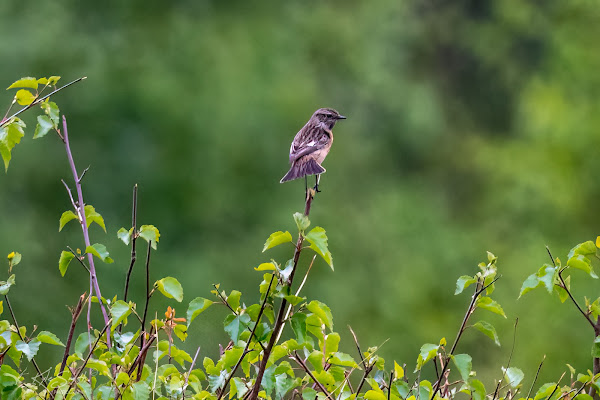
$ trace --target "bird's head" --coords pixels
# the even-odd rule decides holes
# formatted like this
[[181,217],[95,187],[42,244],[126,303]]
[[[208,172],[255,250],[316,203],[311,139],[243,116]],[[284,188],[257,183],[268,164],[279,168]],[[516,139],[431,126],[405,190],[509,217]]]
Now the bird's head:
[[330,130],[332,129],[337,121],[341,119],[346,119],[346,117],[339,114],[336,110],[329,108],[320,108],[313,114],[312,119],[315,119],[326,128]]

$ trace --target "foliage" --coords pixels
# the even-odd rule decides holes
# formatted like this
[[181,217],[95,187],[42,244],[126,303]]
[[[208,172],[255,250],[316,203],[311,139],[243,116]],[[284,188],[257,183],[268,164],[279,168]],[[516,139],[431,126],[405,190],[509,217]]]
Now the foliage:
[[[305,280],[293,291],[294,278],[302,253],[310,251],[308,275],[318,255],[333,269],[326,231],[318,226],[311,229],[308,212],[293,215],[298,231],[295,246],[290,232],[277,231],[267,238],[263,251],[292,244],[293,257],[284,262],[264,262],[254,269],[260,275],[257,294],[243,297],[242,291],[222,289],[218,283],[211,292],[216,300],[197,297],[187,304],[186,317],[177,317],[175,308],[168,306],[163,317],[147,321],[150,300],[157,293],[180,304],[184,299],[183,287],[177,278],[168,275],[150,284],[149,271],[152,252],[157,250],[160,232],[154,225],[137,225],[137,185],[134,189],[132,228],[120,228],[115,234],[126,245],[131,246],[131,257],[123,298],[101,296],[94,265],[94,256],[105,263],[113,263],[106,245],[98,243],[91,245],[89,228],[94,222],[106,232],[105,221],[101,214],[83,201],[81,186],[85,171],[79,175],[73,161],[65,118],[60,128],[58,106],[38,101],[39,92],[16,95],[14,101],[28,109],[33,104],[39,104],[47,117],[39,123],[35,135],[40,138],[53,129],[64,144],[74,177],[77,201],[64,181],[73,208],[60,216],[59,231],[70,221],[77,221],[81,227],[86,247],[61,251],[58,268],[63,277],[74,260],[89,273],[91,293],[82,295],[78,304],[73,310],[69,333],[64,344],[55,333],[20,326],[10,305],[9,294],[16,282],[16,268],[22,260],[22,254],[13,251],[7,255],[7,278],[0,285],[12,321],[0,320],[0,398],[5,399],[85,399],[108,400],[185,399],[283,399],[291,398],[340,400],[353,399],[379,400],[454,399],[464,394],[473,399],[514,399],[523,388],[524,371],[507,363],[499,368],[496,381],[487,387],[475,374],[473,356],[455,352],[463,335],[472,326],[500,345],[496,329],[490,322],[482,320],[470,325],[471,318],[477,310],[506,317],[505,311],[493,296],[498,278],[497,257],[489,251],[473,276],[460,276],[456,283],[455,295],[459,295],[472,287],[473,293],[455,340],[449,350],[444,336],[437,344],[426,343],[419,349],[412,377],[407,374],[407,364],[386,363],[379,353],[382,345],[369,347],[364,352],[355,334],[350,328],[358,353],[356,357],[342,351],[340,345],[342,335],[334,329],[333,312],[324,302],[301,296]],[[551,256],[552,265],[545,265],[525,281],[520,295],[542,286],[564,301],[569,297],[597,333],[600,329],[596,322],[600,312],[600,298],[586,303],[585,310],[578,304],[563,273],[572,269],[583,270],[590,279],[598,279],[592,268],[592,257],[597,255],[596,243],[589,241],[572,248],[564,267]],[[193,356],[183,349],[191,322],[200,323],[200,315],[214,305],[222,305],[226,313],[222,326],[231,341],[221,348],[219,358],[199,358],[200,347]],[[576,375],[570,366],[571,382],[561,386],[561,380],[540,385],[533,399],[589,399],[598,389],[600,341],[597,334],[592,349],[594,371]],[[147,287],[143,313],[136,302],[127,300],[130,276],[137,259],[136,244],[140,237],[148,243],[145,264]],[[64,357],[48,376],[43,375],[35,361],[42,344],[64,347]],[[41,84],[56,83],[57,77],[45,78],[23,78],[10,86],[35,89]],[[98,303],[104,319],[103,329],[93,329],[90,317],[93,303]],[[86,331],[79,333],[72,347],[76,325],[84,307],[88,309]],[[425,367],[435,371],[435,380],[422,379],[421,374]],[[305,210],[309,210],[316,192],[309,188]],[[16,123],[15,116],[6,121],[6,126]],[[536,378],[525,399],[530,399]],[[36,373],[30,373],[29,363],[33,365]]]

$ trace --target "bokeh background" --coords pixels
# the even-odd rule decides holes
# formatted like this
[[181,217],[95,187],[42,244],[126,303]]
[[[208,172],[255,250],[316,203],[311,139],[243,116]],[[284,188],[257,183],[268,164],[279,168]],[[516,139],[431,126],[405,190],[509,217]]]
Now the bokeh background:
[[[355,353],[346,325],[354,327],[364,348],[387,341],[380,354],[413,368],[422,343],[454,340],[470,295],[453,296],[457,276],[474,273],[488,250],[499,256],[500,280],[495,294],[507,313],[507,319],[480,310],[476,316],[496,324],[503,345],[499,348],[479,332],[468,332],[458,350],[474,356],[474,368],[490,388],[509,358],[515,318],[519,319],[512,365],[524,370],[528,387],[543,356],[547,356],[539,383],[558,379],[568,362],[582,372],[591,367],[592,331],[570,303],[563,305],[540,289],[517,300],[522,281],[547,261],[546,244],[563,260],[571,246],[596,237],[600,221],[595,205],[599,199],[600,97],[600,2],[587,0],[505,1],[378,0],[366,1],[106,1],[56,0],[49,2],[0,1],[1,87],[23,76],[62,75],[62,83],[84,75],[89,78],[53,98],[68,117],[73,150],[79,169],[91,166],[84,180],[85,199],[105,217],[108,233],[92,228],[92,241],[106,244],[116,263],[98,266],[104,296],[121,295],[130,250],[116,239],[117,229],[130,226],[132,186],[139,183],[139,223],[155,224],[163,234],[152,264],[152,280],[171,275],[184,283],[185,303],[174,305],[180,317],[195,296],[209,297],[212,283],[244,292],[243,300],[254,303],[261,276],[252,268],[272,258],[284,263],[292,251],[281,247],[262,255],[262,244],[272,231],[295,229],[291,214],[303,207],[303,182],[277,183],[287,169],[289,142],[317,107],[333,107],[349,117],[335,127],[336,139],[310,219],[327,230],[336,272],[318,260],[304,294],[330,305],[348,353]],[[35,114],[24,116],[30,134],[15,148],[8,174],[0,174],[0,255],[19,250],[24,256],[10,297],[20,323],[66,336],[70,316],[67,310],[88,287],[86,272],[73,264],[63,280],[57,269],[58,254],[67,246],[82,247],[81,233],[75,223],[58,234],[58,217],[71,205],[59,179],[71,179],[63,147],[55,135],[32,141]],[[202,344],[202,355],[215,356],[224,337],[221,322],[227,310],[214,307],[191,325],[188,350]],[[598,296],[598,284],[575,272],[572,284],[578,299]],[[144,295],[142,263],[137,263],[131,297],[141,303]],[[60,350],[42,349],[39,360],[46,368]],[[168,302],[156,298],[153,310],[162,314]],[[4,93],[2,103],[8,108],[13,92]]]

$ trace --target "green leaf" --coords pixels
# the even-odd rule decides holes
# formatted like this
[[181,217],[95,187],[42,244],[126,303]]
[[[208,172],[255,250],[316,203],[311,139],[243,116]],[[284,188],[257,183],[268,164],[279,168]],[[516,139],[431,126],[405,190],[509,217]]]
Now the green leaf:
[[470,390],[471,394],[472,400],[485,400],[486,398],[486,390],[483,384],[480,380],[474,379],[472,379],[469,383],[468,389]]
[[582,270],[590,275],[592,278],[597,279],[598,277],[593,270],[590,259],[585,256],[581,254],[577,254],[574,256],[569,258],[567,262],[567,266],[578,269]]
[[127,303],[122,300],[118,300],[114,302],[110,309],[110,311],[112,318],[112,329],[113,329],[126,319],[130,315],[132,311],[132,307],[133,303]]
[[53,128],[57,128],[59,123],[60,112],[58,107],[56,103],[49,101],[45,101],[40,104],[42,108],[53,124]]
[[458,370],[461,375],[463,381],[466,382],[468,381],[472,368],[472,359],[470,355],[466,354],[460,354],[456,355],[451,355],[452,359]]
[[263,250],[263,252],[278,245],[289,242],[292,242],[292,235],[287,231],[285,232],[279,231],[272,233],[266,241]]
[[324,229],[320,227],[314,227],[306,236],[305,234],[305,238],[310,244],[310,248],[314,250],[318,254],[326,261],[333,271],[333,265],[332,256],[328,248],[328,239],[326,233]]
[[324,324],[331,330],[333,330],[333,319],[331,311],[329,307],[323,303],[318,301],[314,300],[307,305],[307,309],[318,317],[319,317],[323,324]]
[[187,325],[189,326],[194,319],[211,305],[214,302],[201,297],[197,297],[189,303],[187,314]]
[[329,363],[333,365],[337,365],[346,367],[357,368],[359,367],[355,360],[354,361],[353,357],[348,354],[340,352],[336,352],[331,355],[333,356],[328,359]]
[[157,249],[157,243],[159,242],[160,234],[158,229],[153,225],[141,225],[139,232],[139,237],[141,237],[146,241],[151,243],[151,247],[155,250]]
[[546,383],[541,386],[536,393],[534,399],[535,400],[545,399],[549,397],[556,387],[556,383],[554,382],[549,382],[551,383]]
[[24,89],[19,89],[15,95],[15,99],[19,105],[25,106],[29,105],[34,101],[36,97],[33,93],[28,90]]
[[481,308],[486,309],[502,316],[506,318],[506,316],[502,308],[499,303],[489,297],[486,296],[482,296],[477,299],[476,306]]
[[68,251],[62,251],[60,256],[59,263],[59,270],[62,276],[64,277],[66,273],[68,267],[72,259],[75,257],[74,254]]
[[117,237],[127,245],[129,245],[131,237],[133,232],[133,227],[128,230],[127,230],[123,227],[119,229],[117,233]]
[[236,290],[233,290],[227,298],[227,303],[230,305],[232,309],[237,310],[240,304],[240,300],[241,296],[242,293]]
[[38,87],[38,81],[36,78],[30,77],[24,77],[12,83],[7,89],[7,90],[15,88],[26,88],[37,89]]
[[593,344],[591,353],[593,358],[600,358],[600,337],[595,337]]
[[470,276],[465,275],[458,278],[456,285],[455,295],[457,295],[463,292],[466,288],[472,284],[477,282],[477,280]]
[[74,219],[77,219],[77,215],[72,211],[69,210],[64,212],[60,218],[59,225],[59,232],[61,231],[68,222]]
[[420,348],[420,353],[418,357],[417,364],[415,371],[416,372],[420,370],[424,364],[435,357],[439,349],[439,345],[431,344],[425,344]]
[[254,270],[258,271],[275,270],[276,268],[276,267],[272,262],[270,263],[262,263],[257,267],[254,268]]
[[596,254],[597,249],[596,244],[592,241],[587,241],[582,243],[581,243],[572,248],[568,254],[568,258],[571,258],[577,255],[581,255],[588,256]]
[[300,313],[294,313],[291,319],[291,326],[294,333],[299,344],[303,344],[306,340],[307,334],[307,330],[306,321],[307,315]]
[[106,229],[103,217],[98,213],[96,212],[95,208],[91,205],[86,205],[84,208],[87,226],[88,228],[93,222],[97,223],[106,233]]
[[11,159],[11,152],[15,145],[19,143],[24,134],[25,123],[18,118],[12,118],[14,119],[0,130],[0,154],[4,161],[5,167],[7,171],[9,163]]
[[95,244],[90,246],[86,246],[85,253],[89,253],[97,257],[107,264],[113,263],[114,261],[113,259],[109,257],[109,254],[107,250],[105,245],[97,243]]
[[0,281],[0,295],[5,295],[9,293],[10,287],[16,283],[15,280],[15,276],[14,274],[10,275],[10,276],[7,281]]
[[503,371],[506,377],[508,382],[511,387],[516,388],[524,378],[524,374],[519,368],[513,367],[511,367],[506,369],[502,368]]
[[479,321],[472,326],[483,333],[491,339],[499,346],[500,346],[499,338],[494,326],[489,323],[485,321]]
[[231,313],[225,321],[225,325],[224,329],[229,335],[234,344],[238,342],[240,332],[248,326],[251,321],[250,317],[246,314],[236,316]]
[[48,79],[48,85],[53,86],[59,81],[61,77],[59,76],[50,76]]
[[293,306],[294,306],[306,299],[304,297],[300,297],[295,295],[290,295],[283,297]]
[[17,341],[15,347],[18,351],[22,352],[27,357],[28,361],[31,361],[33,357],[37,354],[40,345],[40,341],[36,339],[32,339],[28,344],[20,340]]
[[34,134],[33,138],[35,139],[43,137],[55,126],[48,116],[44,115],[41,115],[37,117],[37,125]]
[[17,265],[21,262],[22,256],[20,253],[16,252],[12,251],[14,252],[9,253],[7,257],[10,266],[13,267]]
[[364,398],[366,400],[388,400],[387,398],[382,391],[370,390],[365,393]]
[[54,334],[50,332],[46,331],[41,331],[37,336],[37,340],[41,341],[40,342],[49,344],[63,346],[64,348],[64,345],[58,337]]
[[304,232],[310,226],[310,222],[308,216],[298,212],[297,212],[293,214],[293,217],[298,229],[300,232]]
[[183,299],[183,289],[181,285],[177,279],[172,277],[167,277],[157,281],[156,281],[154,286],[158,288],[161,293],[168,298],[173,298],[180,303]]

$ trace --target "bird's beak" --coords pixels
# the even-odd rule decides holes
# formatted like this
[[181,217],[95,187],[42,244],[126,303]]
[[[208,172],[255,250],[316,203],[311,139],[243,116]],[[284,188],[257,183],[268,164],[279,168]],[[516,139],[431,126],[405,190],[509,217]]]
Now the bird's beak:
[[338,118],[336,119],[346,119],[347,117],[342,115],[340,115],[336,117]]

